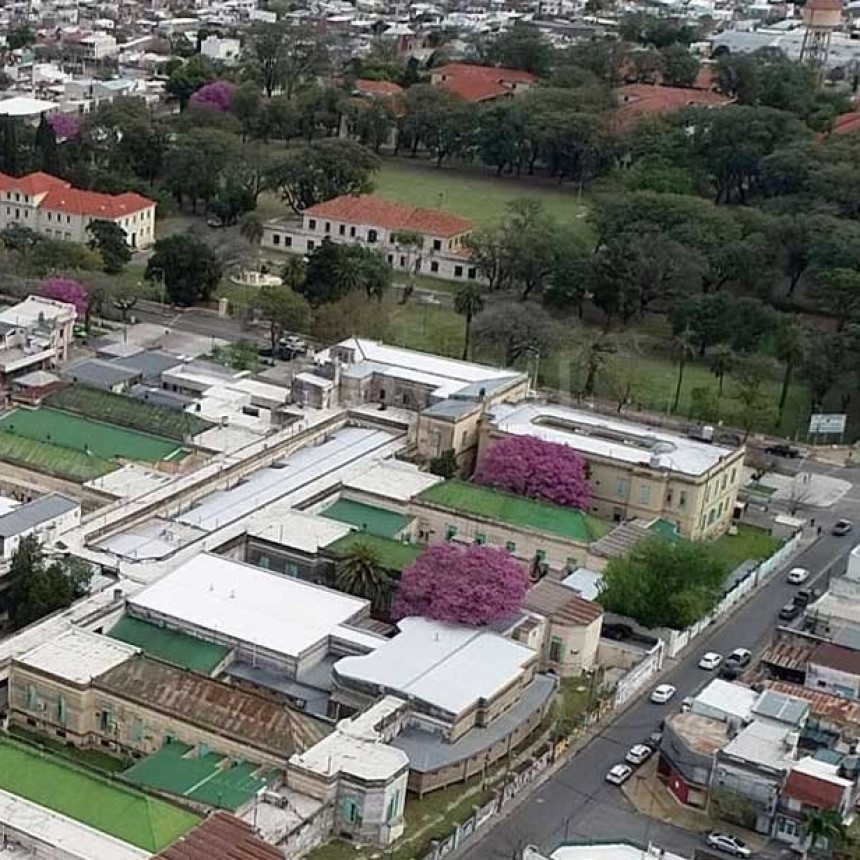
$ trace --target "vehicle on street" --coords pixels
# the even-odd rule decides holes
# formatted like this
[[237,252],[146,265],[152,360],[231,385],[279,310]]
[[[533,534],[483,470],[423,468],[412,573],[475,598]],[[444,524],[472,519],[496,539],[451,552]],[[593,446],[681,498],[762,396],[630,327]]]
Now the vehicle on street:
[[621,786],[633,773],[633,768],[625,764],[617,764],[611,768],[606,775],[606,781],[612,784]]
[[720,670],[720,677],[729,680],[733,680],[739,677],[750,663],[752,658],[752,654],[748,649],[738,648],[731,652],[725,660]]
[[654,689],[651,694],[650,699],[652,703],[661,704],[665,704],[675,695],[676,689],[674,686],[667,684],[661,684]]
[[805,609],[808,605],[810,603],[814,601],[820,596],[818,591],[814,589],[799,589],[795,594],[793,598],[793,603],[801,609]]
[[689,712],[692,708],[695,697],[689,696],[683,699],[681,705],[680,709],[681,713],[685,713]]
[[645,744],[636,744],[628,751],[625,757],[625,761],[632,765],[637,766],[641,765],[647,761],[653,753],[652,747]]
[[845,519],[839,519],[833,526],[830,533],[835,536],[846,536],[852,529],[852,523]]
[[710,832],[706,838],[706,843],[711,847],[728,854],[738,857],[746,858],[751,856],[751,849],[741,840],[731,835],[719,832]]
[[801,584],[807,580],[809,576],[809,570],[801,567],[795,567],[790,570],[787,576],[787,581],[791,584]]
[[800,458],[802,452],[797,448],[788,444],[782,443],[778,443],[764,448],[766,454],[792,459]]
[[782,607],[779,612],[779,619],[789,621],[796,619],[800,615],[804,608],[793,602]]
[[721,654],[714,652],[706,652],[700,659],[697,667],[710,671],[717,668],[721,664],[723,659]]

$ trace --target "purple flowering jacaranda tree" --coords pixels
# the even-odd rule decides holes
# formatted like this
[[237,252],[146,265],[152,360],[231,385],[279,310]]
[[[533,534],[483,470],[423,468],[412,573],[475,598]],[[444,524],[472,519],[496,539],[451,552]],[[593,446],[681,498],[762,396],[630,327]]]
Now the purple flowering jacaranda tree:
[[493,442],[484,455],[474,476],[474,481],[479,484],[495,487],[515,494],[580,509],[588,508],[591,500],[591,490],[588,479],[586,462],[578,453],[566,445],[545,441],[531,435],[509,437]]
[[38,288],[38,292],[41,296],[59,301],[66,302],[74,305],[79,319],[83,319],[86,315],[87,308],[89,303],[89,298],[86,288],[79,282],[73,279],[60,277],[53,277],[42,281]]
[[223,80],[216,80],[203,86],[194,92],[190,100],[192,105],[208,108],[222,112],[227,112],[231,110],[233,96],[236,88],[233,83]]
[[504,550],[485,546],[444,543],[430,547],[402,574],[393,609],[394,618],[419,616],[440,621],[480,626],[511,616],[518,610],[530,583],[526,568]]

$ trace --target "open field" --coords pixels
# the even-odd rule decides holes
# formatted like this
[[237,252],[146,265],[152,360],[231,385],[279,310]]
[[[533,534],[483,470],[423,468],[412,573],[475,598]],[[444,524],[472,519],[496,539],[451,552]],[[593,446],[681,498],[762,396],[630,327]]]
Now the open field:
[[766,531],[760,528],[748,525],[738,524],[738,535],[725,534],[708,544],[712,551],[726,566],[729,573],[748,560],[756,561],[770,556],[779,548],[780,542]]
[[118,427],[48,408],[34,410],[18,409],[0,419],[0,431],[66,448],[108,460],[119,457],[150,462],[169,459],[178,455],[182,451],[175,441]]
[[170,439],[181,441],[187,436],[195,436],[211,426],[197,416],[147,403],[87,386],[75,385],[61,390],[50,396],[46,402],[49,407],[101,421],[107,419],[113,424]]
[[0,461],[5,461],[14,465],[51,475],[78,483],[83,483],[101,476],[113,470],[117,465],[111,461],[79,451],[0,431]]
[[199,817],[176,806],[134,790],[117,786],[70,766],[55,758],[7,741],[0,741],[0,788],[75,819],[103,832],[153,853],[158,852],[196,824]]

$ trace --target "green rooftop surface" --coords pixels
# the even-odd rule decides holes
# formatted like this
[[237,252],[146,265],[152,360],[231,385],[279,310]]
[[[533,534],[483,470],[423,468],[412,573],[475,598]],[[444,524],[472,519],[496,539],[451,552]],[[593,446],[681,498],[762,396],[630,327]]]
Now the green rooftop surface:
[[387,510],[362,503],[344,499],[340,499],[320,514],[323,516],[350,525],[369,534],[384,538],[393,538],[408,525],[409,521],[407,517]]
[[242,806],[267,784],[269,780],[253,775],[264,770],[260,765],[245,761],[233,761],[221,754],[174,741],[165,744],[162,749],[139,762],[123,773],[123,777],[132,782],[180,796],[212,806],[232,811]]
[[209,675],[218,666],[229,653],[229,649],[223,646],[205,641],[181,632],[171,630],[128,616],[123,616],[109,632],[110,637],[140,648],[148,655],[180,667]]
[[0,740],[0,788],[55,811],[152,853],[159,852],[198,823],[200,817],[163,800],[151,797],[132,788],[110,783],[67,764],[45,752],[33,750],[13,742]]
[[344,557],[356,544],[367,544],[378,554],[381,564],[390,571],[400,572],[413,563],[423,551],[422,547],[407,543],[360,532],[353,532],[327,545],[326,550],[336,558]]
[[536,530],[582,543],[589,543],[603,536],[611,530],[610,524],[574,509],[518,496],[492,488],[455,480],[450,480],[430,487],[417,496],[420,500],[462,513]]
[[648,530],[654,534],[667,540],[674,543],[682,538],[675,524],[660,517],[648,526]]

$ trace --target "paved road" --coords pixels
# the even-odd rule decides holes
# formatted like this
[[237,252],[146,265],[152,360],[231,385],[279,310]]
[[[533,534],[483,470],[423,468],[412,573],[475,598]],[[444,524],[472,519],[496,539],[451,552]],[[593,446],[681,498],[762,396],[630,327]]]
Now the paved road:
[[[663,680],[678,687],[676,698],[667,706],[652,705],[645,697],[609,726],[533,795],[462,856],[470,860],[488,860],[492,858],[516,858],[523,844],[534,844],[549,852],[566,839],[627,839],[644,845],[651,841],[668,850],[690,857],[694,848],[703,846],[701,837],[635,812],[618,789],[604,782],[606,770],[622,760],[629,746],[649,736],[661,719],[675,712],[682,698],[695,693],[715,676],[696,667],[700,655],[709,649],[725,654],[738,646],[758,651],[769,641],[779,607],[790,601],[795,589],[787,584],[783,572],[778,573],[720,627],[699,639]],[[826,534],[791,563],[809,568],[814,575],[808,583],[823,586],[831,575],[842,572],[856,535],[838,539]],[[841,516],[860,516],[860,498],[855,498],[856,489],[823,518],[815,518],[826,525]]]

